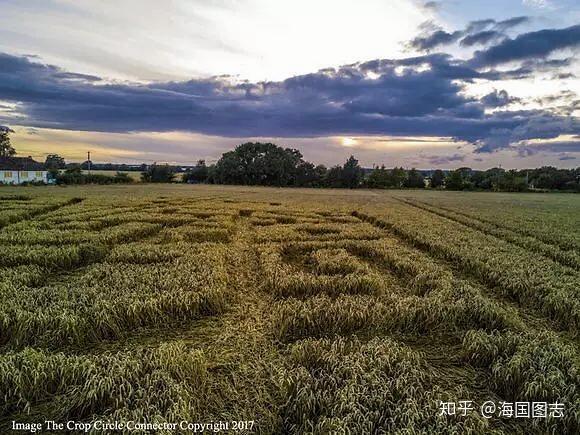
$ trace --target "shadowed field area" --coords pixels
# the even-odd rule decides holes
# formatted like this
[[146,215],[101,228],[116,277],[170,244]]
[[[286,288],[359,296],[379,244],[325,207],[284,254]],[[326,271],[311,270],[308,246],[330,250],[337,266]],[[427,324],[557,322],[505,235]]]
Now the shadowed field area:
[[[255,421],[251,433],[576,433],[580,428],[580,199],[577,195],[303,189],[141,184],[135,186],[0,188],[0,427],[8,428],[11,421],[75,420],[164,421]],[[539,418],[483,417],[479,414],[441,416],[440,402],[457,402],[470,399],[476,411],[485,401],[564,403],[564,416]]]

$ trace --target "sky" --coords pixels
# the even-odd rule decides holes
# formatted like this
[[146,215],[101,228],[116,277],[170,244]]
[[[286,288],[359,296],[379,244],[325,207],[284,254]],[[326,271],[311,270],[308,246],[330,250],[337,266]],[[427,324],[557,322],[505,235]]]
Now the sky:
[[43,160],[47,154],[59,153],[69,161],[83,161],[90,150],[93,162],[158,163],[191,164],[201,158],[213,163],[226,151],[246,141],[267,141],[300,150],[307,160],[328,165],[340,164],[353,153],[365,167],[377,165],[446,169],[467,166],[480,170],[492,167],[525,168],[546,165],[568,168],[580,166],[580,4],[574,0],[491,0],[483,1],[351,0],[173,0],[162,3],[154,0],[0,0],[0,125],[14,129],[12,137],[17,153]]

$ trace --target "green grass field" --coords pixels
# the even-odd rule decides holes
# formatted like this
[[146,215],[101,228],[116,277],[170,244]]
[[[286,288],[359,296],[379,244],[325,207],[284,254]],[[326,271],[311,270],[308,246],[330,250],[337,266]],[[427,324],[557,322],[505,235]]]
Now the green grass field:
[[[301,189],[141,184],[130,186],[0,187],[0,432],[6,432],[12,421],[149,421],[164,422],[255,421],[244,433],[430,433],[579,433],[580,425],[580,196],[569,194],[531,194]],[[440,415],[440,402],[454,402],[471,400],[476,411],[485,401],[564,403],[564,417],[526,418]]]
[[[110,176],[115,176],[119,172],[128,174],[131,179],[135,182],[141,182],[141,172],[137,171],[124,171],[96,170],[92,170],[91,173],[94,174],[98,174]],[[175,181],[180,182],[183,176],[183,173],[177,173],[175,176]],[[82,170],[83,174],[88,174],[88,170]]]
[[[137,171],[126,171],[104,170],[91,170],[92,175],[93,174],[99,174],[109,176],[115,176],[118,172],[122,172],[127,174],[136,182],[141,182],[141,172]],[[84,174],[88,174],[88,170],[83,170],[82,173]]]

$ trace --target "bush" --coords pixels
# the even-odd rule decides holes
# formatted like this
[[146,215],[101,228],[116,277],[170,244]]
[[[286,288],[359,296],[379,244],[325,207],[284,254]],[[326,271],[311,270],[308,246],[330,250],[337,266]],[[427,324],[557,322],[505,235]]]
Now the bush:
[[102,174],[97,174],[93,173],[89,174],[84,174],[79,171],[72,170],[57,175],[56,180],[57,184],[63,185],[88,184],[97,184],[101,185],[118,184],[125,184],[132,183],[133,179],[126,173],[117,172],[117,174],[113,176]]
[[143,182],[160,183],[169,183],[173,182],[176,175],[175,168],[166,164],[167,165],[159,165],[155,164],[148,167],[148,169],[141,174],[141,178]]

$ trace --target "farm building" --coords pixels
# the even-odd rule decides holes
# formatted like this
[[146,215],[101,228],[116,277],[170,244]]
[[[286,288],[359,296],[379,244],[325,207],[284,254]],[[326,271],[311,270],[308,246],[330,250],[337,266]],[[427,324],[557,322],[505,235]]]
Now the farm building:
[[35,182],[48,183],[48,172],[43,164],[36,161],[29,157],[0,157],[0,184],[22,184],[28,182]]

